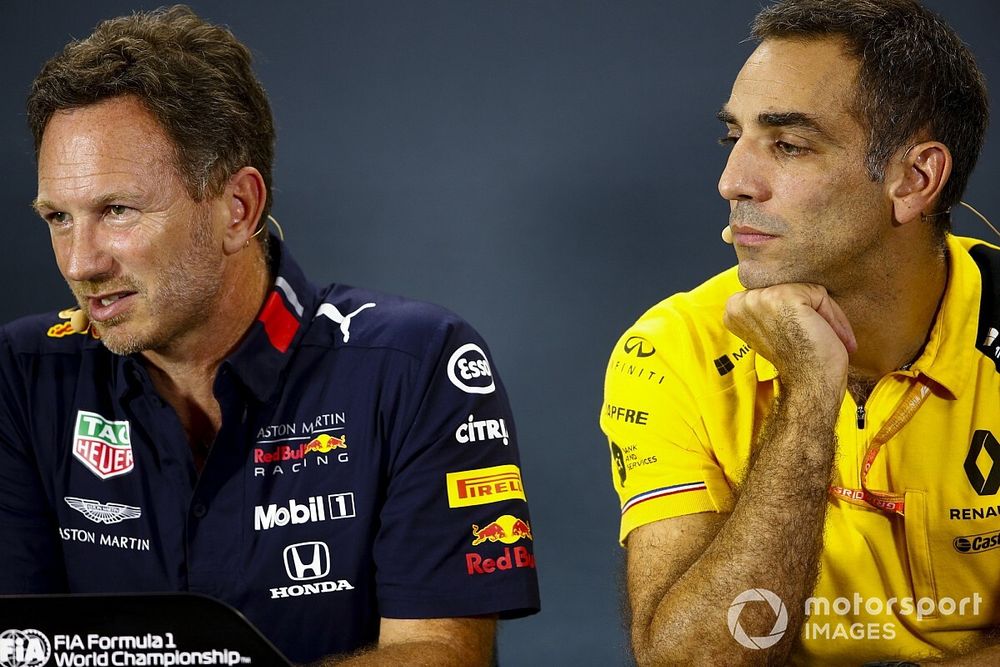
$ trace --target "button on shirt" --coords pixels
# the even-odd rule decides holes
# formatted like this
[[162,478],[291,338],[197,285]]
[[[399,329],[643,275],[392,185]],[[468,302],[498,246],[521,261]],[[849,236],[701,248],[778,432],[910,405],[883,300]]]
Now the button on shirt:
[[113,355],[89,332],[75,333],[55,314],[25,318],[0,329],[0,593],[57,592],[193,591],[214,596],[236,606],[293,661],[306,661],[375,643],[380,618],[431,618],[497,614],[502,618],[534,613],[539,607],[532,534],[509,403],[485,342],[465,321],[436,306],[345,286],[315,287],[308,283],[281,243],[272,238],[274,286],[240,347],[221,365],[213,388],[222,412],[222,425],[200,475],[177,413],[157,396],[141,358]]

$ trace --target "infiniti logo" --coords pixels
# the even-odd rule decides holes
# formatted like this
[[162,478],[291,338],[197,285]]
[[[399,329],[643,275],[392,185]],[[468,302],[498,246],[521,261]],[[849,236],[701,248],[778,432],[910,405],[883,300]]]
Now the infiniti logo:
[[626,354],[634,354],[638,357],[642,358],[652,356],[655,352],[654,346],[647,340],[639,336],[631,336],[624,343],[623,348]]

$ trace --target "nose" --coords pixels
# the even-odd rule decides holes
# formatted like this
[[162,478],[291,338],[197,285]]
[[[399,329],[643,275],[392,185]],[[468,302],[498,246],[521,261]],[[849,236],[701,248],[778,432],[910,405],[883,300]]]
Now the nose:
[[53,234],[52,241],[57,261],[66,280],[79,282],[99,280],[110,275],[113,268],[113,258],[103,242],[97,224],[86,221],[78,221],[73,224],[71,229],[64,232]]
[[741,201],[765,201],[770,198],[771,194],[766,175],[764,160],[755,153],[754,146],[744,139],[739,139],[732,148],[726,166],[721,175],[718,185],[719,192],[723,198],[732,202]]

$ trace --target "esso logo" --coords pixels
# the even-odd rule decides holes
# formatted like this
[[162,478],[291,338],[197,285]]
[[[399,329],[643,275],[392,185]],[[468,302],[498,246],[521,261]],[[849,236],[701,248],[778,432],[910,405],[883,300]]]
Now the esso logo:
[[483,350],[477,344],[469,343],[458,348],[452,355],[448,363],[447,371],[449,380],[458,388],[466,393],[477,394],[489,394],[495,391],[495,387],[489,362]]

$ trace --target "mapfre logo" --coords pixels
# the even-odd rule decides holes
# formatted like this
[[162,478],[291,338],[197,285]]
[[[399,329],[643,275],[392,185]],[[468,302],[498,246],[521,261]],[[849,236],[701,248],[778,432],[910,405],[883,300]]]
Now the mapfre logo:
[[39,667],[48,663],[51,656],[51,645],[47,637],[38,630],[30,629],[21,630],[10,629],[0,632],[0,667]]
[[469,343],[458,348],[450,357],[447,367],[447,375],[452,384],[464,392],[474,394],[489,394],[494,392],[495,388],[491,367],[484,351],[477,344]]
[[72,447],[74,456],[102,480],[131,472],[134,466],[133,453],[130,441],[130,429],[128,420],[117,421],[109,420],[96,413],[79,410],[75,425],[75,435]]
[[974,432],[970,448],[964,463],[964,468],[970,483],[979,496],[995,495],[1000,489],[1000,443],[990,431],[982,429]]
[[519,468],[515,465],[509,464],[497,466],[445,474],[450,508],[455,508],[486,504],[513,499],[526,500]]

